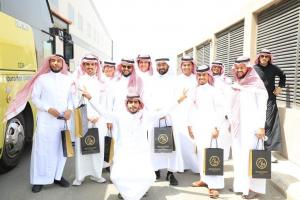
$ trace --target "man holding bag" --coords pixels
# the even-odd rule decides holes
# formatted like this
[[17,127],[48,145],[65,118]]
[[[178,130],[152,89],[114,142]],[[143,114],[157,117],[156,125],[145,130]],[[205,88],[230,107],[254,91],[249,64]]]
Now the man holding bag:
[[31,96],[33,104],[37,107],[37,120],[36,128],[33,139],[30,170],[30,182],[33,186],[31,191],[34,193],[40,192],[44,185],[55,183],[63,187],[68,187],[69,183],[62,176],[66,158],[63,154],[61,131],[65,128],[65,121],[60,119],[70,120],[71,110],[73,106],[72,102],[71,91],[72,80],[68,75],[67,66],[62,56],[57,54],[45,59],[42,65],[30,81],[29,80],[23,89],[18,92],[14,101],[11,103],[5,116],[7,120],[19,114],[24,109],[27,102]]
[[[101,183],[106,181],[102,176],[102,168],[104,160],[104,132],[106,126],[104,118],[101,116],[87,103],[87,107],[88,129],[89,127],[88,133],[83,133],[81,137],[76,137],[75,144],[75,179],[72,184],[77,186],[81,184],[84,180],[86,176],[90,176],[90,179],[96,182]],[[91,54],[87,54],[81,59],[80,68],[77,75],[78,79],[77,87],[80,89],[84,89],[89,92],[90,92],[94,100],[98,102],[102,102],[101,98],[101,90],[104,90],[103,85],[100,81],[100,63],[97,57]],[[84,151],[89,148],[92,150],[89,146],[93,141],[95,145],[99,145],[95,149],[100,151],[94,151],[88,152]],[[78,95],[79,103],[83,97],[80,91]],[[97,134],[88,139],[89,134]],[[91,140],[92,137],[95,141]]]
[[129,88],[128,91],[124,106],[126,111],[122,111],[110,112],[102,106],[98,104],[97,99],[93,99],[89,92],[83,91],[83,95],[90,100],[91,105],[96,109],[98,113],[115,121],[118,128],[118,134],[114,135],[115,139],[115,152],[112,165],[111,174],[111,180],[120,192],[119,197],[120,199],[131,200],[140,200],[154,182],[155,180],[155,176],[151,161],[150,149],[147,137],[147,131],[149,126],[155,118],[156,120],[165,115],[177,105],[183,101],[186,97],[186,91],[184,91],[182,96],[178,100],[177,102],[171,102],[169,107],[159,112],[153,112],[143,109],[144,105],[139,93],[133,88]]
[[230,116],[232,140],[232,149],[234,165],[234,173],[233,192],[243,192],[242,198],[247,199],[251,199],[256,198],[257,193],[265,193],[266,187],[266,179],[257,179],[249,177],[249,154],[251,150],[256,148],[258,139],[264,139],[265,133],[266,109],[268,94],[264,84],[254,69],[250,64],[250,59],[247,57],[241,56],[237,58],[232,69],[232,73],[234,78],[234,84],[232,85],[233,93],[231,103],[231,112]]
[[[220,95],[218,90],[213,87],[213,77],[211,72],[208,66],[204,65],[196,67],[196,77],[198,85],[191,93],[191,98],[192,106],[189,110],[189,124],[188,128],[190,137],[195,140],[197,147],[198,152],[197,152],[199,163],[199,168],[201,179],[191,184],[195,187],[209,187],[209,196],[212,198],[218,198],[219,194],[220,193],[216,190],[224,188],[224,179],[223,175],[207,175],[203,173],[204,171],[205,156],[203,156],[205,149],[211,147],[212,143],[215,144],[213,140],[217,140],[219,134],[219,130],[221,119],[220,120],[221,114],[219,108]],[[218,160],[223,162],[223,158]]]

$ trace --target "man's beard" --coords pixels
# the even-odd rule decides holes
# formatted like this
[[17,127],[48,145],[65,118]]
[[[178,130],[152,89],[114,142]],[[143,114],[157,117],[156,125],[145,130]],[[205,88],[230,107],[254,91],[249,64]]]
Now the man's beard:
[[247,73],[243,74],[240,78],[240,76],[238,76],[237,75],[238,79],[242,79],[248,74]]
[[131,114],[135,114],[140,110],[138,108],[133,110],[132,109],[128,109]]
[[163,75],[167,73],[168,71],[169,70],[161,69],[157,71],[159,72],[158,73],[161,75]]
[[261,61],[259,64],[264,67],[268,66],[269,64],[269,62],[267,62],[263,64],[262,63]]
[[63,69],[61,68],[57,70],[55,70],[50,67],[51,71],[55,73],[58,73]]
[[122,74],[124,77],[128,77],[132,74],[130,73],[126,74],[122,73]]
[[130,111],[131,114],[135,114],[139,111],[137,110],[135,111]]

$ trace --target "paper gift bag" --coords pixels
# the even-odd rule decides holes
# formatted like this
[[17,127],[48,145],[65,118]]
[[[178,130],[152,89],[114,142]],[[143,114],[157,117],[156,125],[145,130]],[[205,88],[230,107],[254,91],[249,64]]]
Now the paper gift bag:
[[157,153],[170,153],[173,151],[175,151],[175,146],[173,133],[172,126],[168,126],[166,123],[166,119],[164,119],[165,121],[165,127],[161,127],[160,124],[161,119],[160,121],[159,119],[159,127],[155,127],[154,130],[154,152]]
[[75,136],[80,138],[84,136],[88,130],[88,126],[87,109],[87,105],[82,103],[80,103],[80,105],[76,108],[74,110],[74,114],[75,132]]
[[212,148],[212,142],[211,140],[210,147],[211,148],[205,148],[204,153],[204,166],[203,171],[205,175],[215,175],[215,176],[219,175],[223,175],[223,170],[224,166],[223,159],[223,149],[219,148],[218,147],[217,139],[215,139],[216,143],[216,148]]
[[74,155],[74,151],[72,146],[71,135],[67,125],[67,122],[65,122],[65,129],[61,131],[62,143],[63,153],[64,157],[73,157]]
[[114,138],[113,140],[111,132],[112,131],[108,130],[108,135],[103,139],[105,139],[104,144],[105,142],[104,151],[104,161],[108,163],[112,163],[111,162],[113,158],[114,152]]
[[89,128],[86,134],[81,138],[80,139],[81,147],[81,151],[82,155],[98,153],[100,152],[100,146],[98,128]]
[[257,145],[256,149],[250,150],[249,163],[249,173],[250,177],[255,178],[259,178],[270,179],[271,177],[271,151],[264,150],[264,147],[263,140],[261,140],[262,142],[262,148],[260,151],[258,148],[259,145]]

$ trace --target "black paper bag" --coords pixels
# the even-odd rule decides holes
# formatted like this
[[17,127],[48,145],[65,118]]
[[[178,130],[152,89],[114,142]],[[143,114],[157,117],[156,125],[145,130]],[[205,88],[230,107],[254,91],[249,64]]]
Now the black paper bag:
[[63,153],[64,157],[72,157],[74,156],[74,152],[72,144],[70,131],[68,129],[66,125],[66,129],[61,131],[62,143]]
[[154,152],[157,153],[170,153],[173,151],[175,151],[175,146],[173,133],[172,126],[167,126],[166,121],[165,122],[166,127],[160,127],[162,126],[156,127],[154,129]]
[[100,152],[100,148],[98,128],[89,128],[86,134],[81,138],[80,139],[81,147],[81,151],[82,155],[98,153]]
[[216,139],[216,148],[212,148],[212,145],[210,145],[210,148],[205,148],[204,155],[204,170],[203,170],[205,175],[213,175],[217,176],[223,175],[223,171],[224,166],[223,159],[223,149],[219,148],[218,149],[217,141]]
[[266,150],[250,150],[249,168],[250,176],[253,178],[259,178],[270,179],[271,177],[271,152]]
[[113,138],[109,136],[105,136],[105,141],[104,156],[104,161],[110,163],[112,160],[114,152],[114,140]]

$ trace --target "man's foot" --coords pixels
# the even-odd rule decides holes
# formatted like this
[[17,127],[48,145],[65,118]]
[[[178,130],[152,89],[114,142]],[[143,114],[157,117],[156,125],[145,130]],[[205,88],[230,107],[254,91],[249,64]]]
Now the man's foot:
[[245,199],[254,199],[259,195],[257,193],[251,190],[250,189],[248,195],[242,195],[242,198]]
[[208,187],[208,185],[204,182],[200,180],[201,181],[196,181],[192,183],[192,186],[195,187]]
[[69,185],[70,185],[68,181],[62,177],[61,176],[61,180],[57,181],[59,180],[54,180],[54,183],[60,185],[62,187],[69,187]]
[[118,196],[118,200],[119,199],[123,200],[124,199],[119,192]]
[[43,185],[33,185],[32,187],[32,191],[33,193],[37,193],[41,191],[43,187]]
[[93,181],[100,183],[105,183],[106,181],[106,179],[102,177],[98,178],[93,176],[90,176],[90,179]]
[[75,179],[72,184],[74,186],[80,186],[82,183],[82,181]]
[[276,157],[274,157],[271,153],[271,162],[274,163],[278,163],[278,161]]
[[217,190],[213,189],[209,189],[208,194],[209,192],[209,197],[215,199],[217,199],[219,196],[219,192]]
[[155,171],[156,177],[156,181],[158,178],[159,180],[161,176],[160,175],[160,171],[158,170],[159,171]]
[[168,172],[167,174],[166,181],[167,179],[170,183],[170,185],[174,186],[178,185],[178,181],[177,180],[172,172]]

